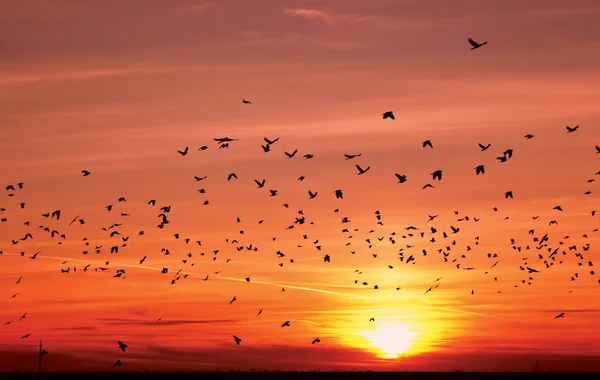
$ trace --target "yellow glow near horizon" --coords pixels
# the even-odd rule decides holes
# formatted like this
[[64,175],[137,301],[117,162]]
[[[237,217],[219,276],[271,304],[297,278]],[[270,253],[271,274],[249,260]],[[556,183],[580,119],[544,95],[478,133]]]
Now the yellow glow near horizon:
[[379,357],[388,359],[397,358],[401,355],[409,352],[415,340],[417,333],[410,330],[406,324],[397,322],[391,322],[387,323],[377,324],[373,330],[363,332],[362,334],[368,341],[372,348],[378,351]]

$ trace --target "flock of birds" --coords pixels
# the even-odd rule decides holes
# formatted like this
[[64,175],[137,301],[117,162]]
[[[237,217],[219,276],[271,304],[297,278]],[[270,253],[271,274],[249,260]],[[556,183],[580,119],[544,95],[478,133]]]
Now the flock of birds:
[[[365,239],[370,250],[377,241],[389,241],[393,246],[401,239],[408,242],[398,249],[398,259],[400,263],[415,265],[419,256],[426,256],[431,252],[437,253],[442,262],[454,264],[457,270],[473,270],[477,268],[462,265],[471,247],[479,244],[479,236],[474,237],[472,243],[460,249],[453,237],[461,231],[458,222],[479,222],[479,218],[460,215],[459,211],[454,211],[457,224],[444,228],[433,225],[438,215],[428,215],[425,227],[407,226],[402,234],[392,233],[388,236]],[[511,248],[518,252],[531,250],[538,253],[523,260],[518,269],[526,273],[521,283],[531,285],[535,274],[563,263],[564,257],[572,253],[579,267],[587,267],[589,275],[595,276],[594,263],[586,257],[591,244],[565,246],[568,235],[552,243],[548,233],[540,233],[532,229],[527,232],[533,237],[529,244],[519,244],[511,238]],[[123,232],[126,224],[121,220],[101,229],[114,243],[108,247],[94,243],[86,237],[82,238],[83,246],[82,255],[106,253],[119,254],[126,248],[131,236]],[[65,226],[63,222],[63,209],[40,213],[45,222],[37,226],[41,233],[46,233],[59,244],[68,239],[65,229],[74,225],[86,225],[86,220],[79,214]],[[158,223],[156,228],[163,229],[170,225],[171,205],[160,206],[157,213]],[[26,202],[18,201],[12,204],[11,209],[0,207],[0,225],[14,220],[7,218],[6,213],[25,208]],[[128,202],[124,196],[105,206],[106,212],[116,213],[118,217],[128,217],[128,213],[119,209],[118,205]],[[5,186],[9,199],[19,198],[19,192],[24,189],[25,184],[21,182]],[[299,210],[293,221],[285,230],[290,230],[305,224],[315,224],[306,220],[303,210]],[[246,245],[233,238],[225,241],[234,246],[237,251],[258,251],[258,247],[252,244]],[[9,245],[16,248],[33,238],[33,231],[10,239]],[[226,137],[213,138],[219,149],[230,149],[238,139]],[[347,227],[352,221],[347,217],[341,217],[342,232],[349,239],[360,229]],[[170,279],[170,284],[175,284],[193,274],[179,267]],[[103,265],[93,267],[90,263],[79,269],[85,272],[91,269],[96,272],[106,272],[110,270],[110,260],[106,260]],[[431,172],[431,182],[424,185],[422,189],[434,188],[435,181],[442,181],[444,173],[442,169]],[[267,189],[270,197],[278,196],[278,190],[269,188],[265,179],[253,179],[258,189]],[[265,138],[261,148],[264,153],[269,153],[280,138]],[[497,157],[498,163],[506,163],[513,158],[513,149],[507,149]],[[179,261],[185,266],[195,266],[193,260],[199,256],[189,253]],[[174,233],[173,238],[202,247],[202,242]],[[28,253],[25,249],[14,254],[30,260],[35,260],[40,252]],[[488,253],[487,257],[494,263],[486,270],[487,275],[500,261],[497,253]],[[29,314],[25,312],[6,322],[5,326],[23,322]],[[371,167],[355,164],[358,176],[368,175]],[[114,271],[113,278],[126,279],[126,269],[119,268]],[[409,180],[405,174],[394,173],[398,184],[404,184]],[[475,175],[485,175],[487,169],[483,164],[473,168]],[[473,51],[488,44],[468,39]],[[122,352],[126,352],[128,345],[119,340],[114,346]],[[285,253],[277,250],[278,265],[283,268]],[[381,113],[382,119],[395,120],[394,111]],[[424,290],[424,294],[434,291],[440,285],[439,277],[430,288]],[[61,273],[77,273],[77,266],[59,269]],[[344,154],[346,161],[362,157],[360,153]],[[416,245],[428,242],[434,248],[417,250]],[[381,211],[375,211],[377,225],[383,226]],[[190,154],[190,147],[176,151],[181,157]],[[299,151],[283,152],[288,159],[294,159]],[[334,191],[335,199],[343,199],[344,195],[340,188]],[[578,132],[579,126],[572,127],[566,126],[566,134]],[[433,149],[432,140],[425,140],[422,144],[423,148]],[[330,254],[325,253],[322,257],[323,263],[329,263],[333,260]],[[478,143],[479,150],[486,151],[491,147],[491,143],[484,144]],[[367,281],[354,280],[356,286],[370,286]],[[318,252],[322,247],[318,239],[311,243]],[[234,334],[232,343],[242,345],[242,339]],[[93,175],[89,170],[85,169],[80,171],[83,178]],[[227,175],[227,181],[239,179],[235,172]],[[308,190],[308,197],[313,200],[319,193]],[[310,240],[306,233],[299,233],[300,241]],[[156,207],[157,201],[153,198],[147,202],[150,207]],[[283,321],[280,328],[291,327],[291,321]],[[203,181],[208,177],[193,176],[196,183]],[[588,238],[588,234],[599,232],[596,228],[583,234],[583,238]],[[220,250],[214,250],[212,260],[218,260]],[[570,279],[574,282],[581,275],[577,270]],[[164,274],[173,273],[172,269],[165,267],[160,271]],[[505,198],[513,198],[513,192],[509,190],[504,193]],[[160,252],[164,255],[171,255],[169,248],[163,248]],[[140,266],[149,259],[148,255],[139,259]],[[549,220],[547,226],[558,225],[558,220]],[[115,361],[113,367],[122,366],[121,359]],[[304,154],[303,159],[312,159],[314,154]],[[25,276],[21,276],[14,280],[17,286]],[[208,145],[203,145],[197,150],[202,151],[209,149]],[[531,133],[523,136],[529,140],[535,138]],[[33,227],[32,221],[23,221],[24,225]],[[320,343],[320,338],[313,338],[312,344]],[[562,207],[558,205],[553,209],[562,213]],[[241,103],[251,105],[251,101],[243,99]],[[144,231],[137,231],[139,239],[144,235]],[[566,313],[560,313],[554,318],[563,318]],[[27,339],[33,334],[29,333],[19,339]],[[237,296],[232,297],[230,305],[237,301]],[[197,191],[205,195],[206,189],[202,188]],[[15,299],[20,293],[16,292],[10,298]],[[595,146],[596,153],[600,153],[600,146]],[[367,233],[374,234],[377,230],[371,229]],[[306,176],[300,176],[297,180],[301,182]],[[596,215],[596,210],[590,210],[592,216]],[[294,258],[288,258],[289,263],[294,263]],[[282,207],[291,208],[287,202]],[[351,250],[350,254],[356,254],[357,250]],[[378,254],[370,252],[375,259]],[[498,208],[493,206],[493,211],[497,212]],[[209,280],[208,274],[202,279]],[[256,316],[261,316],[262,308]],[[363,273],[356,269],[355,274]],[[349,240],[345,246],[352,245]],[[155,321],[161,323],[162,317]],[[250,282],[250,276],[244,280]],[[203,204],[210,204],[207,199]],[[379,285],[372,285],[375,290]],[[538,215],[531,218],[536,220]],[[587,182],[594,182],[593,178]]]

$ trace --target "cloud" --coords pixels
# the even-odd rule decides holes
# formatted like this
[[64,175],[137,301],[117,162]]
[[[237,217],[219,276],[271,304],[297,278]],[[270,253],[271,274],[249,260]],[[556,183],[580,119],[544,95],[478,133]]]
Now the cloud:
[[334,21],[334,17],[325,11],[313,9],[290,9],[286,8],[284,11],[286,14],[294,16],[307,18],[312,19],[319,19],[324,21],[327,23],[332,24]]
[[544,18],[561,17],[586,16],[600,13],[600,8],[589,7],[591,8],[555,8],[537,9],[529,13],[531,16]]
[[373,44],[349,39],[333,38],[329,38],[321,36],[309,36],[298,33],[287,32],[279,36],[265,36],[261,34],[252,34],[243,32],[247,39],[241,43],[250,45],[269,46],[287,46],[294,45],[306,47],[311,47],[324,48],[334,50],[354,50],[373,46]]
[[165,325],[183,325],[204,324],[208,324],[231,323],[242,321],[242,319],[225,319],[203,320],[162,320],[159,322],[152,320],[130,319],[124,318],[96,318],[97,321],[102,322],[109,325],[151,325],[155,326],[159,324],[162,326]]
[[434,20],[398,19],[380,15],[364,15],[353,13],[334,13],[316,9],[290,9],[286,8],[283,12],[294,17],[302,17],[310,19],[319,19],[331,25],[336,24],[349,23],[354,25],[359,24],[363,24],[388,30],[429,30],[447,27],[450,22],[456,21],[452,19]]
[[199,13],[204,12],[214,7],[214,3],[210,2],[199,2],[201,3],[193,4],[184,7],[184,10],[191,13]]
[[49,330],[60,331],[87,331],[96,330],[97,328],[93,326],[76,326],[72,327],[58,327],[56,328],[50,327]]
[[91,79],[108,77],[131,76],[144,76],[182,72],[191,72],[209,70],[220,70],[226,67],[233,69],[239,66],[234,67],[226,65],[193,65],[171,66],[150,66],[143,62],[129,64],[128,67],[109,68],[107,67],[95,68],[81,68],[65,70],[53,70],[44,72],[43,70],[35,70],[28,72],[24,72],[6,73],[0,81],[0,86],[24,85],[41,82]]
[[540,310],[540,312],[547,313],[562,313],[564,312],[565,314],[570,313],[600,313],[600,309],[551,309],[549,310]]

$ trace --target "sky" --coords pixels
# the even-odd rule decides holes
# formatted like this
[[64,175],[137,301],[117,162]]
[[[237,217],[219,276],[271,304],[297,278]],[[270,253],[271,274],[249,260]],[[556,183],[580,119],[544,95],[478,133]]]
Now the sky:
[[[300,370],[530,370],[537,361],[544,370],[600,370],[600,330],[594,327],[600,314],[600,275],[593,266],[600,242],[597,186],[600,104],[600,6],[597,1],[347,0],[96,1],[24,0],[8,4],[0,15],[0,192],[0,362],[0,371],[36,371],[40,339],[49,354],[43,357],[43,371],[227,370],[231,369]],[[239,139],[220,149],[216,137]],[[467,38],[489,43],[472,51]],[[497,158],[510,148],[513,156],[501,164]],[[164,205],[169,223],[158,229]],[[264,138],[280,139],[263,152]],[[430,177],[434,170],[444,170],[441,182]],[[60,219],[41,216],[61,209]],[[385,111],[394,111],[395,120],[381,118]],[[406,183],[398,183],[395,173],[407,175]],[[485,165],[485,174],[475,175],[477,165]],[[371,170],[359,176],[355,164]],[[295,223],[301,209],[306,223]],[[116,341],[129,345],[123,353]],[[361,154],[348,161],[343,154]],[[421,144],[430,139],[433,149]]]

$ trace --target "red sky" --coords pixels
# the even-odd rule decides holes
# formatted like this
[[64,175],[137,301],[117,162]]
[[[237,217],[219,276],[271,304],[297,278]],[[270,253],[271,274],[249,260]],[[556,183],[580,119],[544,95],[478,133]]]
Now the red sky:
[[[530,369],[537,360],[547,369],[590,369],[600,353],[600,330],[594,327],[600,313],[598,273],[590,274],[599,243],[597,183],[598,164],[600,84],[600,6],[596,1],[352,0],[259,1],[69,1],[25,0],[10,3],[0,15],[2,57],[0,64],[0,174],[4,186],[24,182],[24,188],[2,194],[0,233],[0,323],[0,351],[0,370],[37,370],[36,346],[41,338],[50,354],[44,358],[45,370],[107,370],[119,358],[123,369],[421,369]],[[160,207],[170,205],[169,224],[158,230]],[[264,137],[280,138],[267,154],[260,148]],[[108,249],[129,235],[127,246],[111,256]],[[240,138],[221,150],[214,137]],[[532,239],[548,233],[549,241],[540,251]],[[300,210],[307,222],[287,231]],[[471,52],[467,37],[489,44]],[[501,164],[496,158],[510,147],[515,155]],[[61,220],[43,218],[41,214],[62,209]],[[100,229],[121,222],[116,237]],[[443,181],[433,181],[429,173],[442,168]],[[380,114],[393,109],[397,120],[382,120]],[[476,177],[473,168],[484,163],[487,173]],[[399,185],[393,173],[407,174],[407,182]],[[401,247],[405,259],[414,254],[414,264],[397,259]],[[67,235],[53,238],[40,225]],[[178,269],[189,276],[170,284]],[[358,177],[355,163],[372,170]],[[118,268],[127,270],[124,279],[112,278]],[[34,239],[11,244],[30,231]],[[119,351],[117,339],[129,344],[126,352]],[[87,223],[68,225],[78,214]],[[267,179],[265,187],[259,190],[253,180]],[[176,152],[188,146],[191,152],[183,158]],[[374,211],[381,211],[383,226],[377,224]],[[282,153],[297,150],[298,155],[290,160]],[[344,200],[334,198],[336,189],[343,189]],[[343,153],[363,155],[345,161]],[[548,249],[560,249],[552,262]],[[529,275],[518,266],[540,270]],[[258,251],[235,249],[252,244]],[[581,126],[567,135],[565,126]],[[476,144],[492,144],[484,153]],[[420,145],[429,138],[434,149]],[[240,179],[226,181],[232,171]],[[503,199],[510,189],[515,199]],[[232,335],[243,339],[236,347]],[[437,188],[421,189],[428,182]]]

